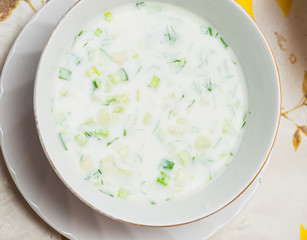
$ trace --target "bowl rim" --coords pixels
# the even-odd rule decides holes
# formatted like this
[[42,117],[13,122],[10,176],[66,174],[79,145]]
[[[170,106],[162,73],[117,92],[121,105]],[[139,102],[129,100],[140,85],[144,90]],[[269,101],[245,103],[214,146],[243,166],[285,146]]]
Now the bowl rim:
[[36,102],[38,75],[40,71],[43,57],[50,42],[59,26],[70,12],[74,10],[77,5],[85,0],[78,0],[61,18],[54,28],[41,54],[36,73],[34,85],[33,100],[34,117],[35,121],[36,128],[41,145],[44,152],[52,168],[60,179],[69,190],[80,200],[85,204],[97,212],[114,220],[124,223],[131,224],[137,226],[153,228],[160,228],[177,227],[196,222],[209,217],[219,212],[231,204],[241,196],[250,186],[257,178],[266,165],[269,161],[269,158],[276,140],[276,139],[280,125],[281,114],[282,104],[282,96],[280,75],[277,63],[271,47],[265,35],[257,23],[243,7],[236,1],[230,0],[226,0],[233,3],[235,8],[236,7],[245,15],[250,24],[254,26],[264,41],[269,51],[271,58],[274,62],[278,81],[277,82],[278,84],[279,102],[277,124],[275,122],[276,128],[274,131],[274,136],[271,143],[270,147],[263,163],[251,181],[247,184],[245,188],[241,191],[230,201],[209,214],[207,214],[204,216],[193,220],[180,223],[176,224],[162,225],[149,225],[131,222],[120,219],[104,212],[88,202],[88,201],[77,193],[69,184],[58,171],[53,162],[47,150],[43,140],[39,126],[37,114]]

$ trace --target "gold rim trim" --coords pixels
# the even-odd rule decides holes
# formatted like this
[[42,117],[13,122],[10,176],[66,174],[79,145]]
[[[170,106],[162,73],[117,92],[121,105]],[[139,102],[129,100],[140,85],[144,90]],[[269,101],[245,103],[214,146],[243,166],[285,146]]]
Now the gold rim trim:
[[[219,212],[231,204],[241,196],[251,185],[256,179],[259,175],[268,161],[269,158],[276,140],[277,135],[280,125],[281,114],[282,98],[281,85],[280,76],[278,68],[277,63],[272,50],[264,34],[256,22],[246,11],[242,6],[235,1],[231,0],[238,7],[246,14],[255,25],[259,31],[265,42],[268,47],[275,65],[278,80],[279,94],[279,108],[278,119],[276,128],[272,143],[270,147],[264,162],[254,177],[246,187],[234,198],[226,204],[215,211],[209,214],[197,219],[190,221],[178,224],[171,225],[157,226],[139,224],[122,220],[114,217],[100,210],[85,200],[85,199],[72,189],[72,188],[64,179],[58,171],[54,165],[48,153],[41,136],[37,118],[36,109],[36,102],[35,98],[37,89],[37,73],[36,76],[34,86],[34,102],[33,100],[35,122],[37,131],[41,145],[50,164],[53,169],[64,184],[75,196],[88,206],[101,214],[119,222],[126,223],[137,226],[153,228],[165,228],[181,226],[196,222],[202,220],[211,216]],[[38,73],[40,69],[41,60],[51,39],[55,33],[58,27],[69,13],[80,3],[84,0],[78,0],[62,17],[60,21],[56,25],[45,46],[43,51],[38,65],[37,72]]]

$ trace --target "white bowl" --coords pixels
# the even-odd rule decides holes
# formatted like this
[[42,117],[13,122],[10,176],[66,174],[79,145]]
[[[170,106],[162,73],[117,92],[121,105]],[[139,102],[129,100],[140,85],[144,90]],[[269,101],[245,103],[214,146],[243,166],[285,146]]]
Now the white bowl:
[[279,77],[275,60],[269,46],[262,33],[248,14],[233,0],[178,0],[174,1],[168,0],[160,0],[164,2],[177,5],[193,12],[204,18],[217,28],[223,34],[238,57],[246,77],[248,93],[249,108],[251,112],[242,142],[236,156],[230,165],[219,178],[205,189],[193,195],[165,204],[157,205],[137,204],[133,202],[112,198],[99,192],[80,177],[77,170],[67,161],[63,160],[64,151],[59,142],[54,126],[52,114],[50,110],[52,95],[53,82],[50,78],[56,70],[59,53],[63,53],[74,35],[88,22],[97,15],[120,5],[136,1],[126,0],[82,0],[73,7],[60,22],[51,37],[41,57],[36,77],[34,99],[34,108],[37,127],[42,145],[52,166],[62,180],[71,191],[85,203],[100,212],[117,220],[144,226],[173,226],[192,222],[209,216],[224,208],[241,195],[255,179],[265,164],[271,151],[278,129],[280,117],[281,97]]

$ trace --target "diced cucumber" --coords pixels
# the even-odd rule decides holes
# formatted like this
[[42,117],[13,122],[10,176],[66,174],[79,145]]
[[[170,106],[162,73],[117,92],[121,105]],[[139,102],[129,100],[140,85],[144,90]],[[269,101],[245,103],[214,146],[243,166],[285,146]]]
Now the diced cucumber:
[[109,132],[108,129],[100,128],[101,129],[97,129],[94,131],[94,135],[100,137],[108,137]]
[[107,22],[111,22],[113,20],[113,16],[112,16],[111,12],[107,12],[103,15],[105,15],[105,18]]
[[127,74],[124,68],[122,68],[119,70],[119,74],[122,81],[128,81],[129,79]]
[[69,81],[71,78],[71,74],[72,72],[68,69],[61,67],[59,70],[59,78],[65,80]]
[[147,125],[151,123],[151,115],[148,113],[146,113],[144,118],[143,121],[144,124]]
[[127,190],[128,189],[120,188],[118,192],[117,196],[122,199],[127,199],[128,195],[129,195],[129,191]]
[[89,78],[91,78],[95,76],[99,76],[100,74],[97,68],[95,66],[93,67],[86,72],[88,73],[86,73]]
[[87,142],[87,141],[85,137],[79,134],[74,137],[74,138],[77,143],[81,146],[85,145]]
[[153,76],[148,86],[151,88],[156,88],[158,85],[160,81],[160,78],[159,78],[155,76]]
[[114,107],[113,113],[114,113],[118,114],[124,110],[124,107],[122,105],[118,105]]
[[182,163],[183,165],[187,167],[188,166],[192,163],[192,158],[190,154],[189,154],[187,150],[183,150],[179,152],[178,151],[177,156]]

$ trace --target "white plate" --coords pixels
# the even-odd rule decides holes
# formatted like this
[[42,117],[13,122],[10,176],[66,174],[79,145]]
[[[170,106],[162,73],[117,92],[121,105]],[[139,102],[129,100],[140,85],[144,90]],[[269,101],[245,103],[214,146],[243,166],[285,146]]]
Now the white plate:
[[180,240],[191,239],[196,240],[205,239],[211,236],[238,214],[256,190],[259,184],[258,180],[254,181],[250,187],[238,198],[224,209],[217,213],[203,220],[183,226],[168,228],[144,228],[114,221],[96,212],[84,204],[69,191],[59,179],[49,164],[42,149],[36,132],[33,111],[33,86],[37,65],[42,51],[53,29],[58,21],[64,14],[78,0],[52,0],[32,18],[17,38],[10,52],[2,72],[1,81],[0,118],[1,145],[5,160],[11,175],[19,190],[25,199],[37,214],[53,228],[70,239],[76,239],[107,240],[111,239],[122,240]]

